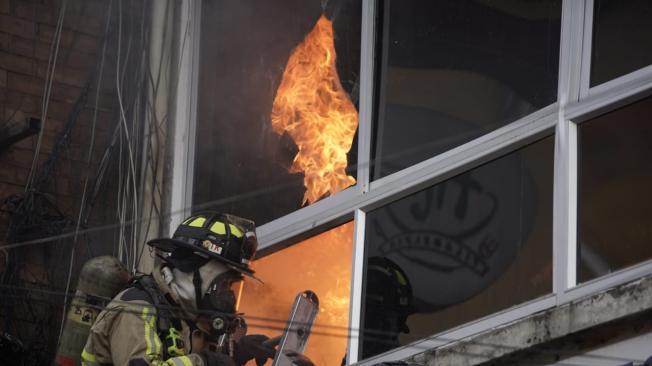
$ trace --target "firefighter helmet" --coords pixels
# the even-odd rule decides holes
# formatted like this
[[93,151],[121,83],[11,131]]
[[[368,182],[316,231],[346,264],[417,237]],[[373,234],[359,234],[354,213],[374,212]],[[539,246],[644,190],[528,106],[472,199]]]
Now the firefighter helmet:
[[246,275],[253,277],[254,271],[250,268],[249,264],[257,249],[258,244],[255,232],[255,222],[232,215],[213,212],[202,212],[187,218],[180,224],[174,233],[172,238],[161,238],[150,240],[147,244],[165,252],[172,253],[172,257],[177,256],[178,252],[189,253],[205,259],[216,259],[231,268]]
[[412,293],[412,288],[408,278],[404,271],[393,261],[384,257],[372,257],[368,259],[367,270],[367,281],[366,300],[368,304],[375,308],[385,311],[391,310],[401,314],[408,315],[414,313]]
[[384,257],[371,257],[367,261],[364,318],[364,329],[362,349],[362,357],[367,358],[400,346],[399,333],[409,333],[410,330],[406,323],[408,316],[414,312],[412,288],[405,272],[393,261]]

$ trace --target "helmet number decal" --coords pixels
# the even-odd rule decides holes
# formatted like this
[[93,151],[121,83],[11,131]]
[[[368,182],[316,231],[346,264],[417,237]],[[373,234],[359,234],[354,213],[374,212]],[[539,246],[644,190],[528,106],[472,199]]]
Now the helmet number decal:
[[211,252],[216,254],[221,255],[222,251],[223,248],[215,244],[209,240],[204,240],[202,243],[202,247],[207,250]]

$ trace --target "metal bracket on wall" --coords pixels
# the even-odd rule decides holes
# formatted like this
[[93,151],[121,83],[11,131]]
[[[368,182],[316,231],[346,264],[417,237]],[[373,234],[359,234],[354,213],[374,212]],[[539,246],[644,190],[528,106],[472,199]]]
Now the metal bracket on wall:
[[0,154],[9,148],[9,147],[17,142],[40,132],[41,128],[41,119],[30,117],[21,122],[8,124],[0,130]]

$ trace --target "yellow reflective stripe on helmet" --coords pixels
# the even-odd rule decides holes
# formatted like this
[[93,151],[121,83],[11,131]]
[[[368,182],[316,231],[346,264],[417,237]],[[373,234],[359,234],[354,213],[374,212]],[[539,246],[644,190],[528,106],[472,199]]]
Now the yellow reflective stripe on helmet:
[[243,234],[241,230],[236,226],[232,224],[229,224],[229,226],[231,233],[235,236],[239,238],[243,237]]
[[146,355],[161,355],[161,343],[156,333],[155,326],[155,315],[150,313],[150,307],[143,307],[141,318],[142,318],[144,322],[144,328],[146,344]]
[[99,363],[97,363],[97,360],[95,355],[89,352],[84,348],[82,352],[82,365],[85,366],[99,366]]
[[394,270],[395,273],[397,277],[398,281],[401,285],[407,285],[407,281],[405,277],[401,274],[401,272]]
[[192,218],[194,219],[190,222],[186,224],[189,226],[194,227],[203,227],[204,223],[206,222],[206,218],[204,217],[198,217],[196,218]]
[[210,230],[214,233],[222,235],[225,235],[226,233],[226,229],[224,223],[222,222],[216,221],[218,222],[215,222],[211,225]]
[[[226,235],[226,227],[223,222],[219,221],[215,221],[211,226],[210,230],[216,234],[222,235]],[[231,234],[237,238],[241,238],[245,235],[244,234],[240,229],[240,228],[232,224],[229,224],[229,230],[231,230]]]
[[171,366],[193,366],[193,364],[191,360],[188,356],[181,356],[179,357],[175,357],[170,359],[166,361],[167,364]]

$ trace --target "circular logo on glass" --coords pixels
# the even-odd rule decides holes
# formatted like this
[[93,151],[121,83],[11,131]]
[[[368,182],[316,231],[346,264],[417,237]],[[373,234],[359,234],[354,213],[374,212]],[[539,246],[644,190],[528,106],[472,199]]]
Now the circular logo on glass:
[[536,194],[532,180],[525,167],[519,153],[516,152],[369,213],[367,225],[367,257],[377,256],[386,257],[398,264],[405,272],[413,289],[414,303],[418,312],[432,312],[463,301],[479,293],[495,281],[510,265],[515,259],[520,247],[524,244],[533,225],[536,213]]

